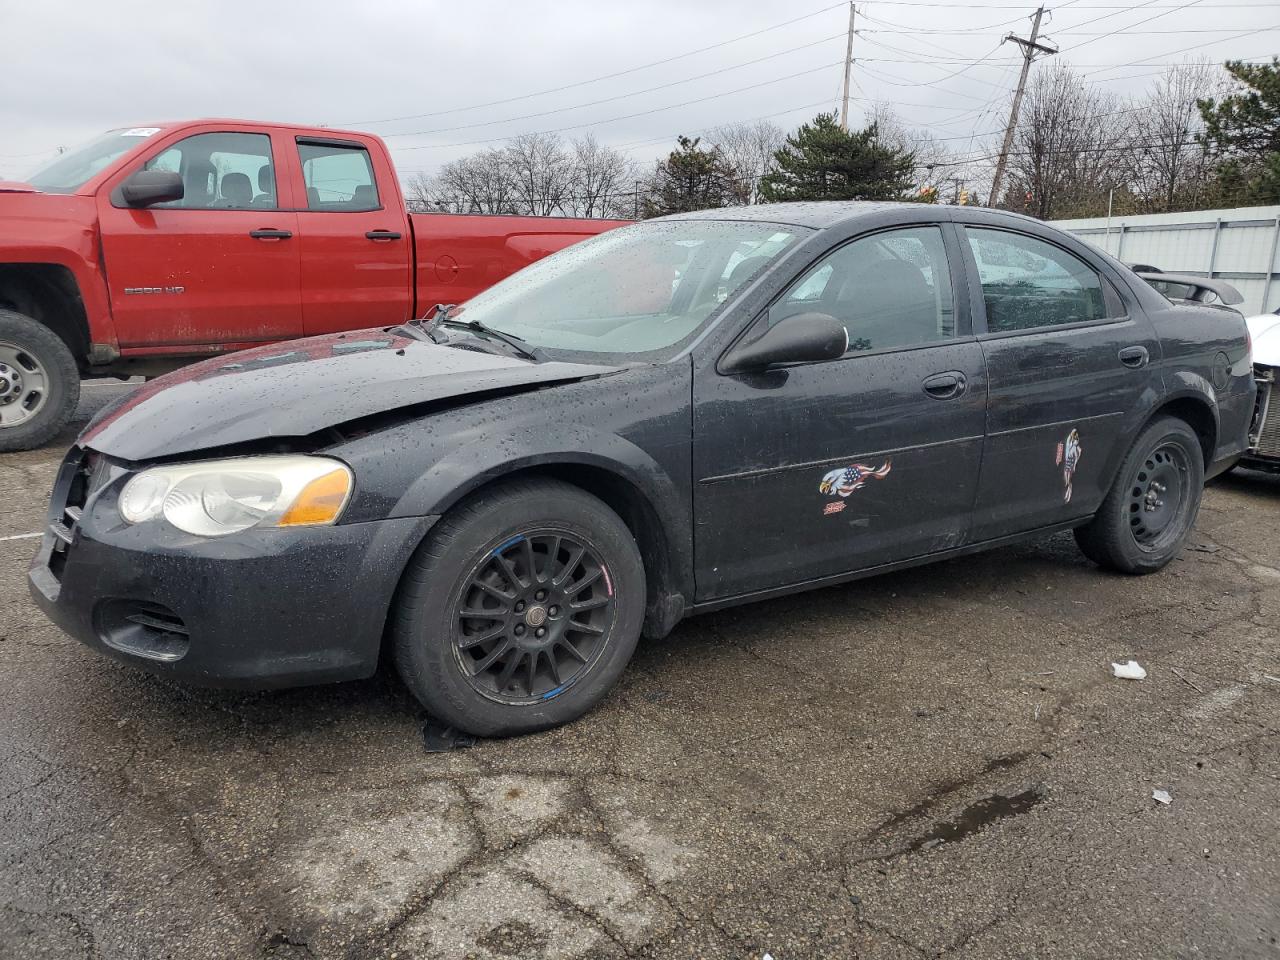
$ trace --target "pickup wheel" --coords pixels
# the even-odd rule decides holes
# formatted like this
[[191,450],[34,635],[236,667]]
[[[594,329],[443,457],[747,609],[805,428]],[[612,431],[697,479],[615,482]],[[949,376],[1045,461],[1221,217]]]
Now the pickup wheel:
[[1196,519],[1204,485],[1204,460],[1198,437],[1184,421],[1167,416],[1152,423],[1139,436],[1122,463],[1117,478],[1091,522],[1074,531],[1083,554],[1101,566],[1129,574],[1149,574],[1162,568],[1179,555]]
[[407,566],[390,625],[396,663],[404,682],[432,715],[459,730],[486,737],[527,733],[574,721],[598,703],[618,680],[638,641],[643,620],[646,585],[643,563],[631,531],[602,501],[567,483],[542,479],[502,483],[459,504],[439,521]]
[[80,379],[75,359],[64,341],[47,327],[27,316],[10,310],[0,309],[0,451],[25,450],[40,446],[54,437],[69,420],[76,408],[80,395]]

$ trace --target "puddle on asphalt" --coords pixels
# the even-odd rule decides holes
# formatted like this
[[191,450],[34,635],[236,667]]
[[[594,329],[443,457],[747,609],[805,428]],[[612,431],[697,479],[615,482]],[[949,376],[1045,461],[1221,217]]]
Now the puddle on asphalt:
[[933,788],[931,795],[908,809],[897,813],[880,826],[879,831],[887,831],[901,824],[926,814],[948,796],[975,782],[985,776],[994,772],[1010,769],[1022,763],[1033,755],[1033,751],[1023,751],[990,759],[976,775],[943,783]]
[[907,853],[930,849],[944,842],[956,842],[997,821],[1025,813],[1045,799],[1044,793],[1038,788],[1034,787],[1012,796],[996,794],[980,799],[967,807],[953,820],[943,822],[912,842],[901,852]]

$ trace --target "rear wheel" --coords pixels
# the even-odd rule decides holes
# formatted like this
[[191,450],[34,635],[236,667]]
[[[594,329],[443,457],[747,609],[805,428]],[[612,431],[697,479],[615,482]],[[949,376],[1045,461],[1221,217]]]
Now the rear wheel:
[[69,348],[53,331],[29,317],[13,311],[0,309],[0,451],[26,450],[39,446],[53,438],[68,421],[76,409],[80,394],[80,380],[75,360]]
[[605,504],[576,487],[550,479],[501,484],[467,501],[441,519],[410,563],[398,599],[392,631],[397,666],[408,687],[434,716],[458,729],[481,736],[503,736],[544,729],[576,719],[600,701],[617,680],[636,646],[643,619],[646,575],[632,533]]
[[1085,556],[1101,566],[1132,574],[1152,573],[1164,567],[1180,553],[1197,516],[1204,485],[1203,453],[1197,435],[1184,421],[1166,416],[1144,429],[1123,461],[1114,484],[1091,522],[1075,531],[1076,540]]

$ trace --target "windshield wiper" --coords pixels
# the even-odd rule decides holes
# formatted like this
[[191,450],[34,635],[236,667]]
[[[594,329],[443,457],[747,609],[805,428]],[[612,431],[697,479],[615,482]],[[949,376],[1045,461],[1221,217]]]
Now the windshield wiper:
[[[438,322],[465,328],[477,333],[503,342],[524,358],[536,361],[541,359],[536,352],[536,348],[531,348],[523,345],[527,342],[517,335],[493,328],[479,320],[474,319],[470,320],[448,319],[447,314]],[[433,326],[436,321],[433,316]]]

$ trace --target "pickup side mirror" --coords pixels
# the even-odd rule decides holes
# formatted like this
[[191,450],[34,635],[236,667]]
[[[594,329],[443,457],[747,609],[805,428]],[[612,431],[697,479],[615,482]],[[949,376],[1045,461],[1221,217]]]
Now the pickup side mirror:
[[735,346],[720,364],[720,371],[726,373],[763,369],[776,364],[833,360],[843,356],[848,347],[848,336],[846,328],[832,316],[820,313],[805,313],[789,317],[777,323],[755,340]]
[[145,207],[158,203],[168,202],[183,199],[185,192],[184,182],[180,174],[172,171],[144,170],[133,174],[121,185],[121,196],[128,207]]

